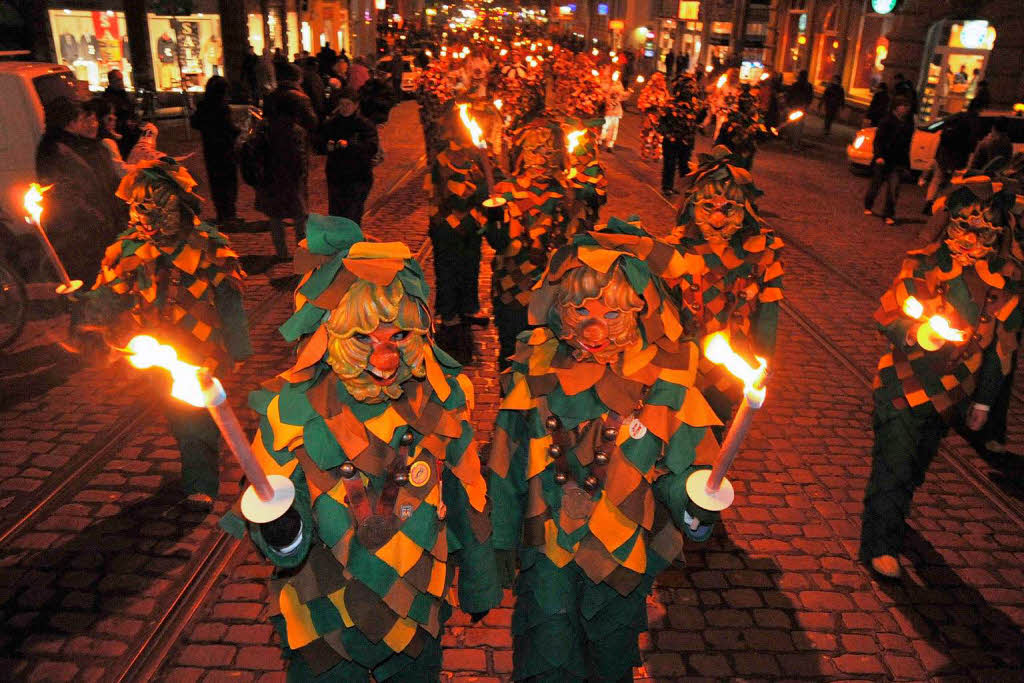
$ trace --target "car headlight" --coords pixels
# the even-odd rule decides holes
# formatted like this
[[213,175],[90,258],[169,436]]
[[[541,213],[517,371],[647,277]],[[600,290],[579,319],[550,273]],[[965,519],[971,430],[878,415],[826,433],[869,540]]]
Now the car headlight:
[[858,134],[853,143],[853,148],[859,150],[864,143],[866,139],[863,134]]

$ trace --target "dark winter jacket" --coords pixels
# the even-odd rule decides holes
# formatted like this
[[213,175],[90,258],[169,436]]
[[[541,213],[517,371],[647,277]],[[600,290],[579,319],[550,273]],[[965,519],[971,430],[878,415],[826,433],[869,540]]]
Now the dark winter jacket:
[[387,82],[377,78],[371,78],[359,89],[360,113],[374,124],[380,125],[388,121],[391,109],[397,104],[394,90]]
[[316,135],[316,151],[327,155],[326,174],[329,186],[345,185],[355,181],[372,180],[373,170],[372,160],[378,150],[379,140],[375,125],[357,113],[347,117],[336,114],[326,120]]
[[970,160],[969,168],[976,169],[982,169],[998,157],[1008,162],[1013,156],[1013,144],[1006,132],[993,128],[977,145]]
[[890,112],[880,123],[875,134],[873,152],[874,159],[882,158],[886,168],[910,168],[910,147],[914,130],[913,118],[908,115],[905,119],[901,119]]
[[200,131],[204,156],[208,166],[235,162],[234,143],[240,132],[232,120],[229,107],[224,101],[213,104],[204,99],[199,102],[195,112],[190,119],[191,127]]
[[799,80],[790,85],[786,93],[786,103],[789,108],[805,108],[809,107],[813,100],[813,88],[808,80]]
[[39,184],[54,186],[46,193],[46,210],[42,223],[71,277],[81,279],[89,286],[98,274],[105,246],[113,241],[126,225],[127,214],[125,206],[115,195],[120,180],[109,153],[100,141],[78,136],[63,130],[46,131],[38,146],[36,157],[36,173]]
[[837,111],[845,105],[845,92],[841,85],[834,83],[830,83],[826,88],[822,96],[822,101],[826,110],[831,111]]
[[265,165],[267,184],[256,193],[256,208],[272,218],[293,218],[307,215],[307,184],[310,136],[317,126],[317,118],[310,100],[296,82],[283,82],[265,98],[264,110],[270,144]]
[[872,126],[878,126],[889,110],[890,99],[890,95],[887,89],[883,90],[880,89],[874,93],[867,110],[865,116],[870,122]]

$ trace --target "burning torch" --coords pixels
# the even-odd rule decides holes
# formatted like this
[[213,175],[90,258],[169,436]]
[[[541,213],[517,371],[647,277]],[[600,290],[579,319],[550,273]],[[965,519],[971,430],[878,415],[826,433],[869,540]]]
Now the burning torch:
[[287,477],[276,474],[268,476],[256,460],[234,412],[226,400],[226,394],[220,381],[211,375],[208,369],[181,361],[173,347],[161,344],[152,336],[138,335],[127,344],[128,360],[133,366],[142,369],[160,367],[169,371],[173,380],[171,396],[194,406],[207,408],[250,483],[242,498],[242,511],[246,519],[255,523],[265,523],[275,520],[287,511],[295,497],[295,486]]
[[772,133],[777,136],[780,134],[780,130],[800,120],[804,117],[805,113],[803,110],[795,110],[789,114],[786,121],[777,128],[773,127],[771,129]]
[[735,458],[756,413],[763,405],[766,395],[764,384],[767,364],[765,358],[757,357],[758,367],[753,367],[741,356],[732,350],[724,333],[718,332],[711,335],[705,340],[704,349],[705,357],[713,363],[725,366],[728,371],[744,383],[744,396],[711,470],[697,470],[690,475],[686,484],[687,493],[694,504],[708,511],[721,511],[730,506],[735,498],[734,488],[725,475]]
[[[928,351],[935,351],[947,342],[958,343],[964,342],[966,338],[965,332],[952,327],[947,319],[941,315],[935,313],[922,323],[916,330],[916,341],[924,349]],[[916,320],[922,320],[924,316],[924,307],[915,297],[909,296],[904,302],[902,309],[907,316]]]
[[24,219],[35,227],[46,254],[57,273],[62,283],[55,289],[58,294],[69,295],[81,288],[84,283],[80,280],[71,280],[63,264],[41,224],[42,206],[42,199],[43,193],[50,189],[52,185],[44,188],[36,183],[32,183],[25,195],[24,206],[28,214]]
[[[488,198],[484,200],[483,205],[488,221],[497,222],[502,220],[504,216],[506,201],[503,197],[495,196],[490,196],[494,184],[493,171],[487,152],[487,144],[481,128],[477,122],[468,112],[469,104],[463,103],[458,105],[461,120],[470,134],[473,144],[476,149],[479,162],[485,176]],[[496,99],[495,104],[499,110],[498,101]]]

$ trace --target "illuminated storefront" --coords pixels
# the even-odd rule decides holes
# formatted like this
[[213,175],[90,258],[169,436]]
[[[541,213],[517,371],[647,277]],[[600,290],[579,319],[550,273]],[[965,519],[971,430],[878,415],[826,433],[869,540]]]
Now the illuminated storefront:
[[811,47],[808,40],[809,24],[809,17],[807,9],[807,0],[793,0],[785,17],[784,30],[780,52],[781,58],[780,70],[788,76],[786,80],[792,80],[799,71],[806,68],[809,58]]
[[934,24],[929,32],[925,50],[928,56],[922,69],[920,89],[921,95],[921,118],[926,121],[937,117],[962,111],[973,97],[979,81],[985,78],[987,62],[996,42],[996,29],[985,20],[945,20]]
[[842,66],[839,62],[841,54],[841,41],[842,37],[839,28],[839,6],[838,2],[829,7],[825,14],[816,40],[817,44],[814,57],[814,67],[811,81],[816,84],[828,83],[834,75],[841,75]]
[[850,95],[864,99],[869,99],[872,91],[881,80],[889,50],[889,39],[887,35],[896,19],[890,14],[880,14],[873,12],[865,12],[861,18],[851,77],[848,89]]
[[131,70],[129,46],[124,14],[110,10],[98,11],[63,9],[50,9],[49,16],[57,60],[71,69],[78,80],[88,82],[91,90],[101,90],[107,86],[107,75],[110,70],[119,69],[125,75],[126,85],[131,85]]
[[184,89],[201,90],[210,76],[223,74],[223,44],[220,37],[220,21],[217,15],[202,14],[174,17],[149,14],[148,20],[155,81],[158,92]]

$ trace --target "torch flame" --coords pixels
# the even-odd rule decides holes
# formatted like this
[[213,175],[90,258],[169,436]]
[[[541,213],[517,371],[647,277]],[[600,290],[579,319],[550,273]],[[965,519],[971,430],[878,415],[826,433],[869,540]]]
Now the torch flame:
[[937,314],[930,317],[927,323],[937,335],[947,341],[956,342],[961,342],[965,341],[965,332],[952,327],[947,320],[942,316]]
[[591,73],[593,77],[597,77],[599,76],[599,72],[595,69],[593,69],[592,68]]
[[567,134],[567,138],[568,150],[570,153],[574,152],[580,143],[580,138],[585,134],[585,130],[576,130]]
[[501,110],[503,105],[503,101],[499,98],[494,100],[493,103],[496,109]]
[[638,83],[644,83],[645,80],[643,76],[642,75],[638,75],[636,81]]
[[763,81],[767,80],[770,78],[770,74],[767,72],[763,72],[758,80]]
[[469,115],[468,110],[469,105],[467,103],[459,104],[460,117],[470,134],[474,145],[475,146],[482,149],[486,147],[482,129],[472,116]]
[[803,118],[805,112],[801,110],[796,110],[789,114],[788,121],[793,122]]
[[728,371],[743,382],[745,394],[757,396],[762,402],[766,393],[766,388],[762,385],[766,374],[767,360],[755,355],[759,367],[751,367],[745,359],[731,349],[726,335],[722,332],[716,332],[705,339],[704,348],[705,357],[712,362],[719,365],[724,365]]
[[33,222],[38,224],[43,210],[42,203],[42,195],[52,187],[52,185],[42,187],[37,183],[32,183],[25,195],[24,202],[25,209],[29,214]]
[[922,303],[912,296],[909,296],[905,301],[902,308],[903,312],[911,318],[918,319],[923,315],[924,309]]
[[727,80],[727,76],[723,73],[718,79],[716,83],[716,89],[720,89],[726,84]]
[[160,367],[170,371],[173,381],[171,396],[197,407],[204,407],[206,403],[198,374],[200,367],[179,360],[175,349],[168,345],[160,344],[153,336],[139,335],[130,340],[126,348],[130,353],[128,360],[133,366],[142,369],[153,367]]
[[611,80],[614,82],[618,82],[620,76],[620,72],[616,71],[612,74]]

